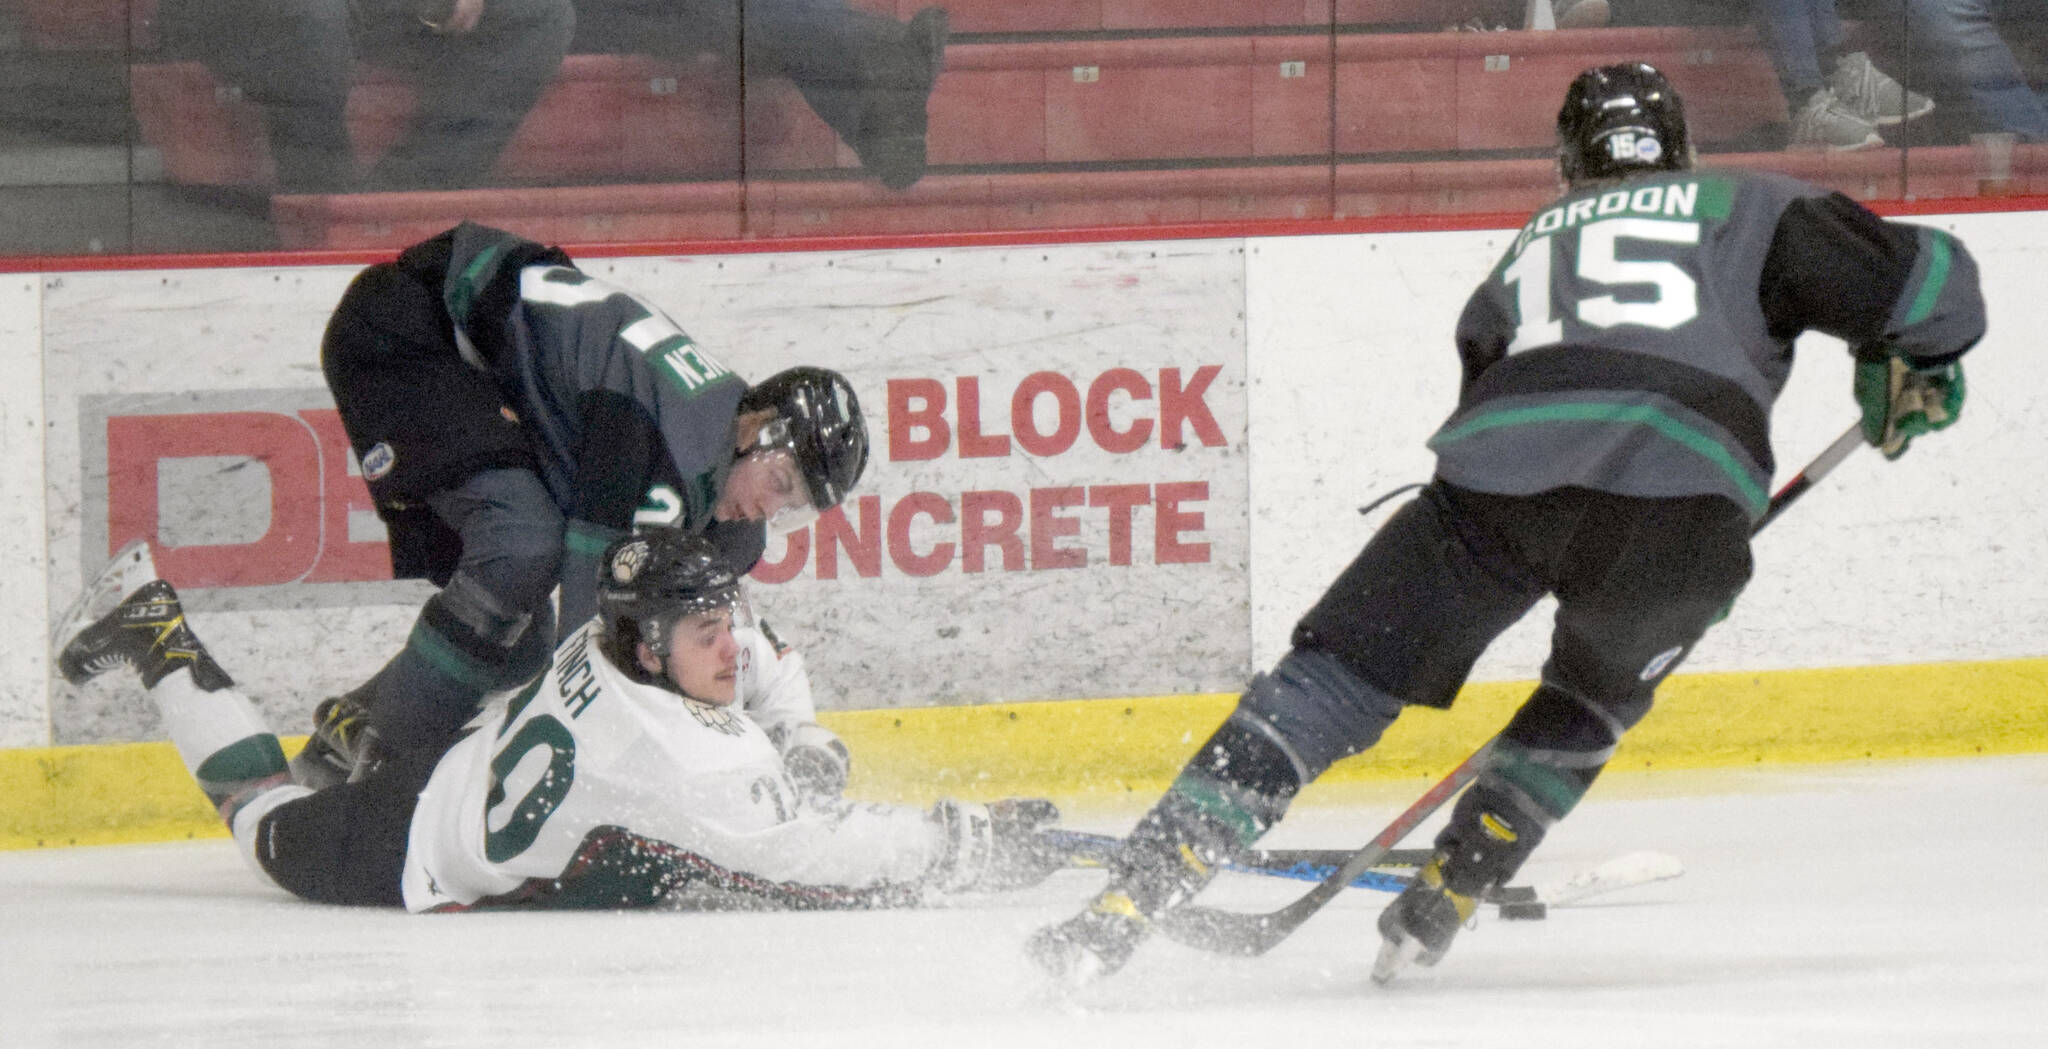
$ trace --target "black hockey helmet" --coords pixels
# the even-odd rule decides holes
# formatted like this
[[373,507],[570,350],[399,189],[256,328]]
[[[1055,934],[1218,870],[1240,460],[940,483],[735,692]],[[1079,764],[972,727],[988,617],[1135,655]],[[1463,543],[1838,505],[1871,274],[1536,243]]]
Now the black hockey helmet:
[[865,468],[869,452],[868,434],[856,395],[845,378],[833,370],[815,367],[795,367],[778,373],[751,387],[742,397],[738,408],[742,413],[770,408],[778,414],[757,436],[753,450],[782,448],[792,452],[804,477],[814,509],[822,512],[839,504],[858,481]]
[[621,668],[638,676],[641,672],[633,655],[636,643],[645,643],[656,654],[665,658],[673,626],[690,616],[709,611],[731,610],[737,623],[745,618],[746,606],[738,575],[709,539],[670,527],[651,527],[613,542],[603,554],[598,585],[598,605],[608,653]]
[[1647,171],[1690,169],[1693,153],[1681,100],[1662,73],[1648,64],[1637,62],[1594,67],[1579,74],[1569,86],[1556,123],[1560,170],[1567,184],[1573,185]]

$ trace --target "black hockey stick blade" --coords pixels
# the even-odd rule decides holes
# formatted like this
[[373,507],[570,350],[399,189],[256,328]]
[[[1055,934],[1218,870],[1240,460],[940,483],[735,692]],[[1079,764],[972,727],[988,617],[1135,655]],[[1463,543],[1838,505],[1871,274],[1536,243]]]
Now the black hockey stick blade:
[[[1191,904],[1161,913],[1153,921],[1160,930],[1178,942],[1214,952],[1244,956],[1262,955],[1280,942],[1346,888],[1352,880],[1383,858],[1409,833],[1479,776],[1490,759],[1496,740],[1489,740],[1310,892],[1277,911],[1256,914],[1224,911]],[[1852,425],[1775,494],[1752,532],[1758,533],[1843,461],[1862,441],[1860,421]]]

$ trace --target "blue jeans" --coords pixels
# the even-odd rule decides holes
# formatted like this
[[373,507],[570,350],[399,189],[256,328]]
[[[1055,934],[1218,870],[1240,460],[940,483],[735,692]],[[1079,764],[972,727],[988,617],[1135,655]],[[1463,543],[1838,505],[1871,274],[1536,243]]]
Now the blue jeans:
[[1821,57],[1838,55],[1844,43],[1845,34],[1833,0],[1752,0],[1752,8],[1757,27],[1779,77],[1784,96],[1795,109],[1826,84],[1826,75],[1821,64]]
[[1992,18],[2001,0],[1864,0],[1863,5],[1875,26],[1891,40],[1902,34],[1909,65],[1902,78],[1946,108],[1944,127],[1959,136],[1971,132],[2012,131],[2024,141],[2048,141],[2048,108],[2029,84]]
[[201,61],[264,108],[278,184],[286,192],[338,192],[360,188],[345,111],[358,59],[407,72],[420,99],[403,138],[388,151],[365,181],[374,188],[458,188],[483,181],[562,61],[575,21],[568,0],[489,0],[482,23],[470,33],[441,36],[421,26],[413,0],[161,0],[159,22],[168,54]]

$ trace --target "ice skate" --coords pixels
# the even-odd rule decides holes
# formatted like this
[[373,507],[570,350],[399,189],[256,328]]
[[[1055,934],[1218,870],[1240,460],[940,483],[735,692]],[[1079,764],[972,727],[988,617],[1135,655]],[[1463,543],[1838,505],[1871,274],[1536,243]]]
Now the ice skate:
[[111,612],[123,599],[157,577],[150,548],[146,540],[136,539],[124,545],[98,574],[86,584],[80,595],[58,620],[51,636],[52,661],[60,661],[60,655],[65,646],[84,629]]
[[1027,941],[1026,952],[1035,964],[1065,986],[1078,988],[1107,977],[1123,967],[1149,932],[1149,924],[1126,894],[1107,890],[1077,916],[1038,931]]
[[[58,668],[68,682],[78,686],[114,668],[128,666],[138,670],[145,687],[153,687],[175,669],[190,668],[196,685],[207,692],[229,686],[231,681],[185,624],[181,602],[169,582],[152,578],[104,613],[72,632],[57,654]],[[154,576],[145,545],[138,557],[127,549],[96,579],[65,624],[95,608],[106,590],[130,581],[145,568]]]
[[1459,929],[1474,917],[1477,907],[1477,898],[1450,891],[1445,885],[1442,870],[1444,855],[1439,852],[1419,871],[1414,881],[1385,909],[1377,922],[1383,941],[1371,975],[1375,983],[1384,984],[1414,966],[1432,966],[1442,959]]
[[353,693],[326,698],[316,706],[313,715],[313,729],[300,753],[290,760],[294,781],[316,790],[356,778],[374,736],[366,710]]

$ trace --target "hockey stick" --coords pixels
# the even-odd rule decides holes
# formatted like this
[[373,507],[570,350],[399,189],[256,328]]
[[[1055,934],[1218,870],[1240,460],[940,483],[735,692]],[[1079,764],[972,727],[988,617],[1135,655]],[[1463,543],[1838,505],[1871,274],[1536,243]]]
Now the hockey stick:
[[[1351,855],[1352,849],[1279,848],[1247,850],[1230,860],[1229,868],[1252,873],[1269,873],[1319,867],[1324,869],[1316,881]],[[1038,840],[1046,849],[1068,853],[1071,867],[1098,868],[1106,866],[1123,845],[1123,839],[1114,836],[1062,828],[1051,828],[1038,832]],[[1430,849],[1394,849],[1381,859],[1375,867],[1417,868],[1429,859]]]
[[1766,511],[1753,528],[1753,535],[1761,531],[1794,502],[1830,472],[1864,441],[1860,422],[1851,426],[1794,477],[1787,481],[1771,499]]
[[1166,935],[1183,944],[1225,954],[1257,956],[1271,949],[1350,885],[1351,881],[1387,855],[1395,845],[1479,776],[1491,760],[1496,739],[1490,739],[1429,790],[1363,847],[1356,851],[1308,893],[1277,911],[1261,914],[1222,911],[1197,905],[1187,905],[1160,913],[1153,922]]
[[[1347,850],[1319,849],[1273,849],[1269,850],[1249,850],[1222,864],[1220,870],[1319,882],[1352,854]],[[1124,844],[1121,838],[1061,828],[1039,831],[1038,840],[1047,850],[1066,853],[1070,867],[1096,869],[1107,867]],[[1416,868],[1428,860],[1428,849],[1393,850],[1370,869],[1357,874],[1348,887],[1397,892],[1406,886],[1407,878],[1381,868]]]
[[[1592,897],[1681,875],[1684,867],[1675,857],[1655,852],[1636,852],[1617,857],[1559,880],[1525,885],[1498,886],[1487,893],[1482,902],[1502,907],[1504,917],[1541,918],[1547,906],[1567,906]],[[1333,849],[1252,849],[1223,864],[1221,869],[1236,873],[1320,882],[1348,858],[1352,852]],[[1066,852],[1071,866],[1082,869],[1105,868],[1124,841],[1116,837],[1055,827],[1038,833],[1039,842],[1049,849]],[[1391,892],[1404,890],[1413,876],[1393,873],[1389,868],[1416,868],[1429,860],[1429,849],[1393,849],[1350,883],[1349,888]]]
[[[1529,884],[1492,887],[1479,900],[1499,907],[1502,918],[1543,918],[1549,907],[1569,906],[1616,891],[1678,877],[1685,872],[1679,859],[1662,852],[1641,851],[1618,856],[1560,879]],[[1331,850],[1314,850],[1333,859],[1323,863],[1300,862],[1290,867],[1251,867],[1227,864],[1225,870],[1318,882],[1329,875],[1345,854]],[[1395,892],[1406,888],[1413,876],[1388,873],[1379,866],[1360,875],[1349,887]],[[1392,854],[1427,850],[1392,850]]]
[[[1281,909],[1266,913],[1240,913],[1187,904],[1161,913],[1152,920],[1162,932],[1183,944],[1224,954],[1256,956],[1267,952],[1343,891],[1350,881],[1372,866],[1486,769],[1499,736],[1495,735],[1313,889]],[[1860,422],[1852,426],[1776,493],[1751,533],[1756,534],[1846,458],[1862,440]]]

